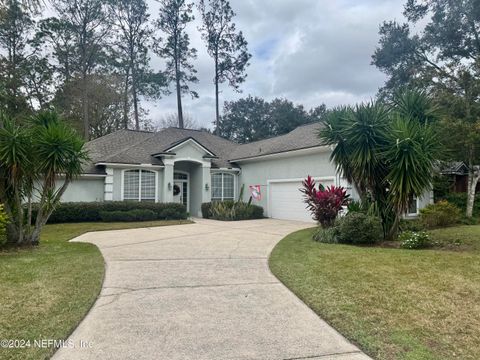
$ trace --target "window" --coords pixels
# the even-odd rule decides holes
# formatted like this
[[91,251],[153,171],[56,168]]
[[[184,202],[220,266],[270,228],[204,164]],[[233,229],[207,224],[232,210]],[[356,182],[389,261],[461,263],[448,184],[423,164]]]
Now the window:
[[409,215],[414,215],[418,213],[417,202],[417,197],[413,195],[410,195],[408,208],[407,213]]
[[229,173],[213,173],[211,179],[212,187],[212,201],[216,201],[233,200],[234,198],[234,175]]
[[175,172],[174,175],[174,180],[188,180],[188,176],[187,174]]
[[144,170],[124,170],[123,189],[123,200],[146,201],[155,202],[156,196],[156,173],[152,171]]

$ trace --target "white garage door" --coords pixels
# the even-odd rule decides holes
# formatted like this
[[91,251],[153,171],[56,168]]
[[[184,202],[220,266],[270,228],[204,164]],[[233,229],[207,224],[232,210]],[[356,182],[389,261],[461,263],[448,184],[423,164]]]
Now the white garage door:
[[[286,181],[284,182],[270,182],[269,187],[269,215],[271,218],[291,220],[306,221],[313,222],[310,213],[306,210],[306,205],[303,201],[303,195],[299,190],[302,186],[302,181]],[[327,186],[333,185],[333,180],[321,180],[322,185]]]

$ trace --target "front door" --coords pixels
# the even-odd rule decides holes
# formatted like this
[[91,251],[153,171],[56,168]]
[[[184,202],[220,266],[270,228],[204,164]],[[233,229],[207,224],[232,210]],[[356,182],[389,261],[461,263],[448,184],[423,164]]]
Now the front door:
[[189,205],[188,182],[188,174],[180,173],[174,173],[173,202],[184,204],[189,212]]

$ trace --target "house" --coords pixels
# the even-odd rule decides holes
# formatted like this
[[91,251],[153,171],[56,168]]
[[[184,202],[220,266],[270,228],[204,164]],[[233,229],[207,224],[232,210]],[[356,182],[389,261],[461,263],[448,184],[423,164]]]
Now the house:
[[[449,182],[451,188],[450,190],[457,193],[464,193],[468,191],[468,180],[469,168],[465,163],[460,161],[461,162],[456,162],[442,163],[440,169],[440,174],[446,176]],[[476,188],[476,193],[480,192],[480,182]]]
[[[285,135],[241,145],[203,131],[174,128],[169,128],[156,132],[121,130],[86,143],[91,160],[80,178],[72,182],[64,195],[63,201],[134,201],[179,202],[184,204],[192,216],[201,216],[201,204],[205,202],[237,199],[243,186],[243,200],[249,200],[251,190],[260,191],[259,198],[253,201],[264,208],[266,216],[274,218],[311,221],[300,192],[301,181],[309,174],[325,186],[334,185],[346,187],[354,199],[357,195],[351,186],[340,176],[330,158],[332,149],[321,144],[318,136],[319,124],[309,124],[298,128]],[[418,209],[431,201],[433,197],[429,194],[420,199],[415,199],[411,212],[416,214]]]

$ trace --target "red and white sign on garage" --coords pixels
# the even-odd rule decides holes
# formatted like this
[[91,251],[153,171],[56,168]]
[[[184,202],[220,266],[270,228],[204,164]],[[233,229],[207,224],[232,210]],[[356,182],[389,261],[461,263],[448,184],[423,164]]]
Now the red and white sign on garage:
[[250,185],[249,187],[251,195],[254,200],[259,201],[261,200],[261,189],[260,185]]

